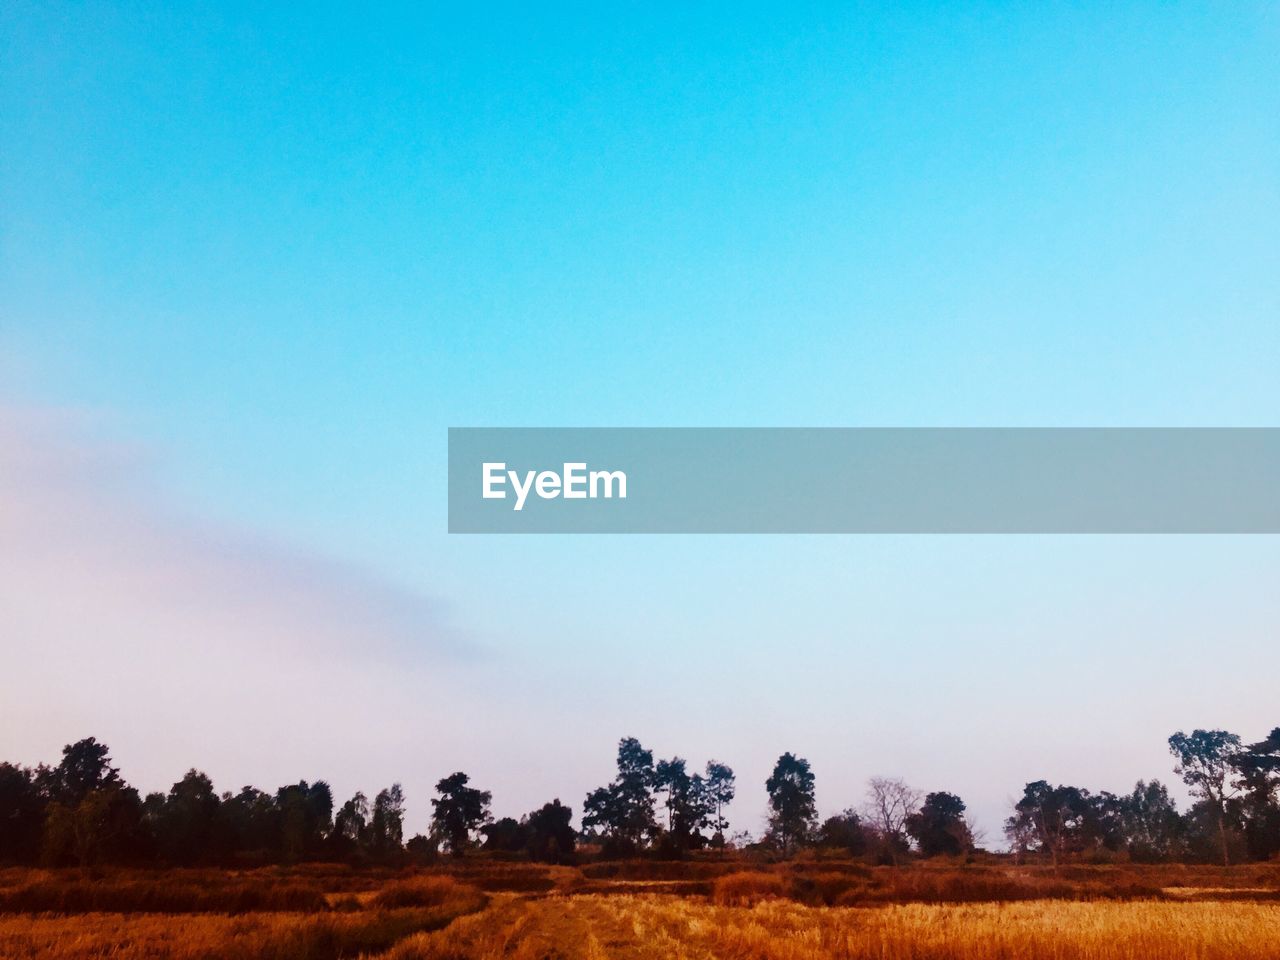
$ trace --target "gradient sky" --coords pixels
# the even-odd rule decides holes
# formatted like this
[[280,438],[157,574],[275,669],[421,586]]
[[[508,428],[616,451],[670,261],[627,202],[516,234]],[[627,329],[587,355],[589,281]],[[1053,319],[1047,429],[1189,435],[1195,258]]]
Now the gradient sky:
[[516,815],[556,795],[573,805],[610,776],[615,740],[633,734],[662,754],[729,761],[741,778],[734,825],[759,831],[769,764],[786,749],[813,761],[822,813],[860,803],[865,779],[881,773],[961,794],[994,842],[1009,799],[1037,777],[1121,791],[1139,777],[1173,778],[1163,739],[1177,727],[1222,726],[1258,738],[1277,723],[1280,545],[1275,537],[450,537],[444,532],[447,426],[1280,425],[1280,12],[1274,4],[669,5],[451,9],[72,4],[13,3],[0,17],[0,758],[36,763],[90,733],[110,743],[125,775],[144,789],[165,788],[195,763],[225,789],[327,776],[340,796],[403,781],[413,830],[424,830],[432,782],[459,767],[494,793],[495,813]]

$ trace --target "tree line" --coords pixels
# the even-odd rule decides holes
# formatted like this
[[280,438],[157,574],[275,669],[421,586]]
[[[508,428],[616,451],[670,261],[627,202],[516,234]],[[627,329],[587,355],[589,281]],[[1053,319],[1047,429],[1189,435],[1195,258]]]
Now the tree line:
[[[945,791],[919,792],[898,778],[871,778],[863,804],[819,821],[815,799],[815,776],[807,760],[789,752],[778,758],[765,784],[770,816],[761,837],[728,833],[727,808],[736,795],[736,778],[730,766],[712,759],[698,772],[683,758],[660,759],[629,736],[618,743],[615,778],[585,796],[580,830],[573,827],[573,809],[555,799],[519,818],[491,816],[491,796],[459,771],[439,780],[425,832],[405,838],[405,799],[399,783],[337,805],[327,781],[300,781],[269,792],[247,785],[238,792],[216,792],[208,776],[193,768],[166,793],[141,794],[121,778],[106,746],[92,737],[66,746],[57,765],[30,767],[0,762],[0,863],[86,866],[101,863],[196,865],[300,862],[314,860],[396,864],[480,851],[553,863],[571,862],[584,841],[605,857],[652,856],[679,858],[701,849],[745,848],[784,859],[809,846],[894,865],[910,857],[966,857],[980,846],[960,796]],[[1126,859],[1149,862],[1265,860],[1280,856],[1280,727],[1251,745],[1228,731],[1199,729],[1168,738],[1176,772],[1191,791],[1193,804],[1181,813],[1164,783],[1139,781],[1131,793],[1119,795],[1040,780],[1027,783],[1004,826],[1011,855],[1057,863],[1070,859]]]

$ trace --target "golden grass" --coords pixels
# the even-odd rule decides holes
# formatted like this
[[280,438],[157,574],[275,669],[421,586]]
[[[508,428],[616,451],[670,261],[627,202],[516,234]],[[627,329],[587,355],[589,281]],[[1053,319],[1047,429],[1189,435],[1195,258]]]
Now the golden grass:
[[421,869],[345,868],[322,865],[244,870],[106,870],[91,872],[0,869],[0,959],[5,960],[251,960],[332,960],[361,957],[385,960],[605,960],[870,960],[1172,960],[1280,960],[1280,863],[1225,868],[1128,865],[1071,865],[1059,871],[1003,863],[961,864],[927,863],[896,869],[823,859],[782,864],[637,862],[584,869],[476,860]]
[[311,912],[257,912],[238,915],[207,913],[75,913],[60,915],[46,913],[0,915],[0,958],[7,960],[89,960],[96,957],[123,960],[330,960],[381,953],[409,935],[442,928],[462,914],[483,909],[488,898],[477,889],[442,876],[420,883],[410,898],[401,891],[396,900],[417,899],[418,905],[389,909],[367,906],[344,894],[352,902],[343,912],[325,908]]
[[724,906],[749,906],[767,899],[787,897],[789,889],[783,877],[777,874],[757,871],[746,871],[722,876],[714,882],[712,898],[715,903]]
[[67,917],[41,915],[0,918],[0,957],[10,960],[86,960],[90,958],[164,958],[168,960],[262,960],[323,960],[383,951],[411,934],[442,927],[457,915],[453,910],[432,908],[343,914],[298,914],[280,913],[245,915],[83,914]]
[[460,896],[463,886],[450,876],[437,875],[418,877],[390,883],[375,893],[371,900],[374,906],[387,909],[407,907],[423,907],[440,906]]
[[460,918],[445,931],[408,938],[387,953],[388,960],[543,960],[600,960],[613,957],[640,960],[1000,960],[1263,960],[1280,957],[1280,905],[1251,903],[1210,903],[1026,901],[1012,904],[898,905],[870,908],[813,908],[782,900],[765,901],[752,908],[726,907],[675,898],[587,896],[533,901],[504,898],[483,913]]

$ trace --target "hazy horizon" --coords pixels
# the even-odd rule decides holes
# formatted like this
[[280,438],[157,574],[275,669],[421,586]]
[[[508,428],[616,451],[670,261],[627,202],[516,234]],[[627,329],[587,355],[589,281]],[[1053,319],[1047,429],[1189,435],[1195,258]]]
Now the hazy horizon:
[[408,797],[407,833],[425,832],[434,781],[460,768],[494,795],[494,815],[519,815],[556,796],[580,813],[585,792],[611,779],[617,739],[634,735],[659,756],[727,762],[739,775],[733,827],[760,833],[769,767],[783,750],[811,760],[822,815],[862,803],[865,780],[878,774],[961,795],[991,844],[1024,782],[1041,779],[1121,792],[1139,778],[1175,782],[1165,740],[1174,730],[1214,726],[1257,740],[1277,725],[1280,541],[1270,536],[465,537],[445,533],[446,429],[451,426],[1280,426],[1280,14],[1269,4],[1100,7],[652,8],[642,14],[319,10],[302,19],[229,4],[183,12],[111,4],[69,10],[16,3],[0,14],[6,54],[0,78],[0,540],[0,761],[54,762],[63,743],[96,735],[140,789],[166,789],[194,763],[223,791],[327,777],[338,800],[401,781]]

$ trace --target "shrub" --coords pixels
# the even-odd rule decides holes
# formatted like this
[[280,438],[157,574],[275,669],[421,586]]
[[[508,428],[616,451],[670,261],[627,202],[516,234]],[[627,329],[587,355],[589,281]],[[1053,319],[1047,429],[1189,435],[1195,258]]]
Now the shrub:
[[727,906],[749,906],[766,899],[786,897],[788,892],[787,885],[781,876],[770,873],[750,871],[729,874],[716,879],[711,896],[716,904]]
[[473,888],[459,883],[450,876],[438,875],[412,878],[391,883],[379,890],[372,899],[373,906],[384,909],[393,909],[409,907],[428,907],[439,906],[465,895]]

